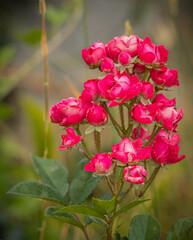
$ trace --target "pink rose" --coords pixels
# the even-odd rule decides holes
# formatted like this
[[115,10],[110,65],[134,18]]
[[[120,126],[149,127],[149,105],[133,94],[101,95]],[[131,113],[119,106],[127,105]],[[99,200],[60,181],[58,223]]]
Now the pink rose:
[[134,63],[133,72],[133,73],[142,74],[140,73],[145,73],[146,71],[146,66],[138,63],[136,63],[135,65]]
[[136,184],[140,184],[144,182],[144,178],[147,178],[147,174],[145,170],[142,166],[135,165],[133,166],[129,166],[124,169],[124,180],[128,182]]
[[146,105],[140,104],[133,106],[130,112],[131,116],[131,119],[133,119],[138,122],[142,124],[151,124],[155,118],[156,115],[158,110],[158,106],[155,104],[148,104]]
[[62,139],[62,143],[59,148],[60,151],[68,148],[71,147],[76,144],[80,142],[82,138],[82,136],[77,135],[76,137],[76,135],[73,129],[74,128],[69,127],[71,128],[67,128],[66,130],[67,134],[63,134],[61,135]]
[[101,174],[105,174],[108,173],[109,170],[112,163],[112,158],[110,154],[106,153],[100,154],[102,153],[99,153],[94,156],[94,157],[89,163],[85,165],[84,169],[86,170],[84,171],[97,172]]
[[120,142],[121,143],[112,146],[112,157],[124,163],[130,163],[134,161],[140,161],[145,160],[150,158],[151,154],[151,146],[149,146],[142,148],[143,144],[143,140],[140,138],[134,141],[129,140],[131,139],[125,138]]
[[178,71],[174,69],[170,70],[166,67],[160,67],[160,69],[159,70],[151,69],[150,71],[150,75],[153,81],[159,85],[161,85],[165,87],[178,86],[179,86],[178,75]]
[[149,132],[148,128],[146,131],[144,128],[140,127],[137,127],[133,129],[132,132],[131,138],[135,140],[139,137],[138,136],[141,138],[143,139],[141,140],[146,140],[146,139],[148,140],[150,136],[149,137]]
[[125,52],[121,52],[118,57],[118,60],[121,65],[127,65],[131,62],[131,58],[130,54],[129,54]]
[[91,79],[84,83],[84,88],[85,88],[82,92],[80,97],[78,98],[88,101],[94,101],[99,97],[98,82],[100,80],[96,79]]
[[111,101],[111,102],[108,103],[108,106],[111,107],[124,103],[125,101],[133,98],[139,94],[141,89],[141,83],[139,83],[139,79],[137,75],[130,75],[125,72],[121,74],[119,71],[116,75],[110,74],[106,75],[103,79],[99,81],[98,86],[100,91],[100,95],[104,98]]
[[103,59],[101,63],[101,71],[103,72],[107,72],[107,73],[111,72],[114,68],[114,61],[110,58],[107,57]]
[[105,46],[102,42],[95,42],[93,45],[88,48],[88,51],[86,48],[82,49],[82,57],[88,66],[93,67],[98,67],[100,64],[100,60],[101,60],[106,57],[106,53]]
[[146,99],[150,99],[153,97],[155,90],[154,92],[154,88],[153,86],[150,82],[144,81],[140,82],[142,83],[141,93],[140,94]]
[[179,150],[180,150],[179,146],[180,138],[178,135],[179,134],[174,133],[172,136],[164,130],[162,128],[160,131],[154,139],[152,143],[152,159],[156,162],[157,162],[162,166],[166,164],[171,164],[176,163],[184,159],[185,157],[185,155],[178,157]]
[[83,121],[86,116],[86,113],[89,107],[93,106],[92,105],[90,102],[72,97],[71,98],[65,99],[55,105],[52,106],[49,112],[51,120],[53,123],[57,123],[62,126],[70,126],[70,125],[79,123],[79,122]]
[[125,52],[131,55],[131,57],[133,57],[137,55],[138,51],[139,40],[138,36],[133,35],[129,36],[124,35],[120,37],[114,37],[110,42],[106,44],[106,49],[108,57],[116,61],[118,60],[118,57],[121,52]]
[[162,126],[170,131],[176,132],[176,129],[178,125],[178,123],[183,117],[183,109],[176,110],[174,107],[175,101],[175,99],[170,100],[163,96],[163,94],[158,94],[154,100],[153,103],[157,104],[160,107],[156,116],[156,120],[157,122],[161,122]]
[[138,53],[140,60],[147,64],[162,64],[166,62],[168,58],[168,51],[163,45],[157,46],[155,44],[151,43],[151,41],[149,37],[146,37],[144,41],[138,47]]
[[108,115],[104,108],[100,105],[99,107],[96,103],[94,104],[93,105],[93,106],[88,109],[86,116],[86,118],[88,122],[89,123],[95,126],[100,126],[105,125],[108,121]]

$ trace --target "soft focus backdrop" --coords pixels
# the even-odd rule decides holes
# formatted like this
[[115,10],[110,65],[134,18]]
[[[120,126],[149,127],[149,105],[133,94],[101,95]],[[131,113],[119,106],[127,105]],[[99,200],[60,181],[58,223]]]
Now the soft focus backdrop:
[[[125,29],[125,21],[129,20],[133,28],[133,33],[144,39],[148,35],[158,45],[164,44],[169,51],[168,67],[178,69],[180,85],[178,89],[174,88],[167,94],[168,98],[177,97],[177,109],[184,107],[184,117],[178,128],[181,139],[181,154],[186,154],[186,159],[176,165],[168,166],[161,171],[156,182],[145,196],[152,199],[151,203],[138,208],[126,215],[120,229],[123,235],[128,232],[129,224],[132,216],[138,213],[149,213],[158,218],[162,226],[162,239],[172,225],[180,218],[193,216],[193,173],[193,129],[192,125],[193,119],[193,18],[193,0],[164,0],[160,1],[150,0],[60,0],[56,1],[46,0],[47,6],[46,18],[49,54],[48,58],[50,78],[50,106],[65,98],[72,96],[78,96],[83,87],[83,82],[90,78],[94,78],[98,72],[89,70],[81,58],[81,49],[90,45],[99,40],[106,44],[115,36],[123,36]],[[44,135],[43,115],[44,109],[44,72],[40,48],[41,22],[38,1],[28,0],[8,0],[0,2],[0,134],[0,240],[30,240],[39,239],[39,232],[42,224],[43,214],[41,210],[41,202],[35,199],[27,198],[17,198],[5,194],[12,186],[21,181],[38,179],[29,157],[30,152],[41,156],[43,155]],[[74,150],[70,153],[59,152],[58,148],[61,142],[62,129],[50,123],[49,148],[49,157],[61,160],[69,169],[71,176],[75,167],[81,156]],[[63,223],[52,219],[47,219],[45,240],[62,239]],[[102,140],[104,149],[109,149],[112,144],[117,142],[116,137],[107,129]],[[74,231],[70,228],[67,239],[83,239],[82,233],[78,230]],[[100,226],[89,227],[93,239],[98,239],[101,234]],[[95,196],[100,196],[106,189],[100,184],[94,192]]]

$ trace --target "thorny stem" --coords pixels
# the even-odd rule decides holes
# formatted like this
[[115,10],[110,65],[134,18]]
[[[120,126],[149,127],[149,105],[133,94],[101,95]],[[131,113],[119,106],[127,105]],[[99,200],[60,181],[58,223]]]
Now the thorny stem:
[[107,103],[104,103],[102,104],[109,116],[118,134],[122,139],[122,128],[121,127],[114,118],[110,112],[106,104]]
[[[87,235],[86,224],[85,227],[82,229],[80,230],[82,230],[84,235],[85,235],[86,240],[89,240],[88,233]],[[81,222],[79,217],[75,212],[74,215],[77,220],[81,225],[83,223]]]
[[[90,158],[92,159],[93,157],[90,153],[86,144],[83,138],[82,137],[81,142],[82,144],[86,153],[89,157]],[[81,132],[80,131],[79,126],[77,126],[76,129],[75,129],[78,135],[82,136]]]
[[112,196],[114,196],[114,194],[110,181],[108,176],[106,176],[105,179],[108,186],[110,190]]
[[125,128],[124,119],[124,114],[123,105],[119,105],[119,109],[120,113],[121,123],[123,131],[125,132]]
[[116,162],[113,170],[114,180],[114,194],[116,197],[117,193],[117,185],[116,172],[117,164]]
[[158,173],[161,167],[162,166],[159,166],[155,168],[152,174],[149,179],[146,183],[144,187],[140,192],[138,195],[138,197],[142,197],[145,193],[154,180]]
[[96,152],[99,153],[100,153],[100,148],[101,144],[100,137],[100,132],[99,132],[95,130],[94,133],[95,144],[96,148]]
[[118,202],[120,202],[125,198],[132,188],[133,186],[133,184],[130,184],[129,188],[127,190],[124,194],[119,200]]
[[90,160],[93,159],[89,157],[81,147],[77,147],[78,151],[84,155],[84,156]]

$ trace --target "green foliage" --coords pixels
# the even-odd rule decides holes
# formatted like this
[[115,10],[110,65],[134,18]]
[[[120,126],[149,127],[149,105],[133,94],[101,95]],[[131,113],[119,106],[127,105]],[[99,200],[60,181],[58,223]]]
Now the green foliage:
[[15,47],[11,45],[6,45],[8,46],[1,47],[0,50],[0,69],[2,69],[8,64],[9,64],[15,55]]
[[133,202],[125,206],[115,213],[112,218],[114,218],[125,212],[130,209],[134,207],[147,201],[149,200],[147,198],[146,200],[142,200]]
[[62,218],[62,222],[63,221],[77,227],[82,229],[83,228],[85,227],[80,223],[71,215],[67,213],[54,213],[60,209],[60,208],[52,206],[50,207],[48,207],[45,212],[45,216],[51,217],[54,218]]
[[8,104],[4,103],[0,103],[0,120],[4,120],[10,118],[13,114],[13,107]]
[[61,194],[52,187],[47,184],[34,181],[25,181],[27,182],[22,182],[16,185],[7,193],[12,194],[27,196],[31,197],[44,199],[49,201],[59,203],[63,205],[67,205],[67,203],[66,201]]
[[49,159],[45,159],[31,154],[31,158],[35,169],[39,175],[41,180],[51,186],[58,191],[63,195],[65,195],[68,191],[69,186],[68,179],[68,172],[67,170],[60,161]]
[[88,206],[80,205],[82,206],[78,205],[73,205],[71,206],[67,206],[57,211],[56,213],[64,212],[65,213],[77,213],[85,215],[94,217],[99,218],[104,220],[106,219],[104,215],[98,212],[94,209]]
[[118,233],[116,233],[115,236],[114,240],[127,240],[129,239],[125,236],[126,237],[120,237],[122,236]]
[[191,230],[193,229],[193,217],[189,217],[191,218],[186,218],[178,220],[172,227],[168,232],[166,236],[165,240],[177,240],[188,239],[188,235]]
[[102,221],[101,220],[94,217],[86,216],[85,217],[85,224],[88,225],[94,222],[95,223],[101,226],[106,228],[107,226],[107,224]]
[[6,97],[8,93],[12,90],[17,83],[17,80],[14,78],[0,78],[0,100],[1,100],[5,97]]
[[65,9],[61,9],[57,8],[52,5],[49,4],[46,9],[46,18],[49,22],[53,24],[60,25],[66,21],[68,17],[68,13]]
[[72,204],[81,204],[92,192],[101,179],[101,177],[93,177],[93,173],[91,172],[87,172],[84,170],[84,166],[89,162],[88,159],[83,159],[78,163],[71,183],[70,190],[70,198],[72,202]]
[[136,215],[138,216],[134,216],[131,223],[129,233],[129,240],[160,240],[161,230],[160,224],[157,219],[149,215]]
[[31,29],[23,34],[22,33],[20,37],[19,35],[19,39],[26,43],[27,44],[33,46],[39,44],[41,39],[41,30],[36,28],[35,29]]
[[116,207],[116,203],[117,201],[116,197],[114,197],[110,200],[102,200],[94,198],[92,199],[92,203],[95,210],[100,213],[103,214],[110,214],[114,211]]

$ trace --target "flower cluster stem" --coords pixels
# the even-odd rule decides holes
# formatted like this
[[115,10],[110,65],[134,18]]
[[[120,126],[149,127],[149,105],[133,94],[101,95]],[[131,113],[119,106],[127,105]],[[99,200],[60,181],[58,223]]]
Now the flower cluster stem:
[[94,133],[95,144],[96,148],[96,152],[99,153],[100,153],[101,143],[100,136],[100,132],[99,132],[95,130]]

